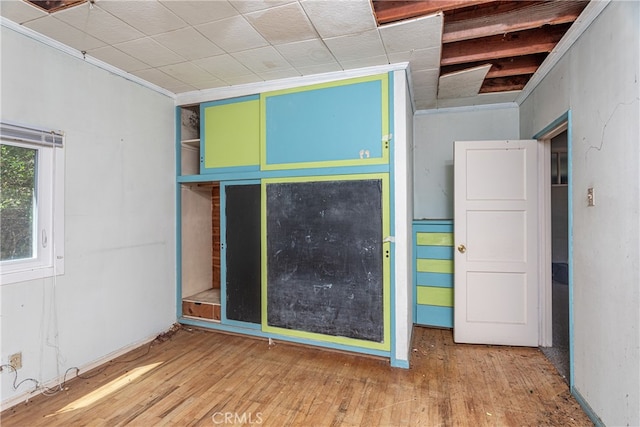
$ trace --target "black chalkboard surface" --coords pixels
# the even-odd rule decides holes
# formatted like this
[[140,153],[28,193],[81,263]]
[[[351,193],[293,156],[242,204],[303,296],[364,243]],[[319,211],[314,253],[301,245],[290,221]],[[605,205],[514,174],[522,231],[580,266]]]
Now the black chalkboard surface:
[[270,183],[266,185],[267,229],[267,321],[269,326],[379,342],[383,340],[382,181],[373,179],[364,180]]
[[261,323],[261,186],[257,184],[253,185],[239,185],[225,186],[226,247],[226,319],[257,323]]

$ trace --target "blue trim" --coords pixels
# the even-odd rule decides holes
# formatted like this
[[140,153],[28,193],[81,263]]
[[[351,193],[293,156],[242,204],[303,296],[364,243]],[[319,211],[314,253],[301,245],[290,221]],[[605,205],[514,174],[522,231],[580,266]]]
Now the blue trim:
[[216,106],[236,103],[241,102],[256,100],[260,100],[260,95],[250,95],[220,100],[207,102],[201,104],[201,108],[206,108],[212,106]]
[[[232,326],[236,326],[242,328],[250,329],[261,330],[262,327],[260,323],[253,323],[234,320],[224,318],[221,322],[222,323],[226,325]],[[226,314],[226,309],[225,311],[225,316]],[[222,306],[221,309],[222,311]]]
[[205,168],[203,162],[201,162],[200,173],[205,175],[209,173],[207,172],[218,174],[228,174],[248,172],[259,171],[259,165],[238,166],[226,167],[209,168]]
[[391,352],[350,346],[333,343],[312,340],[294,337],[271,333],[267,333],[263,332],[259,329],[248,328],[244,325],[242,327],[215,322],[198,320],[193,318],[180,317],[178,320],[181,324],[196,326],[208,329],[234,333],[264,338],[269,338],[302,344],[339,350],[364,354],[368,354],[388,358]]
[[449,260],[453,259],[454,250],[452,246],[416,246],[416,257],[423,259],[434,259]]
[[209,173],[197,175],[186,175],[177,177],[178,183],[189,182],[205,182],[216,181],[239,180],[268,178],[291,177],[314,176],[337,175],[373,174],[380,173],[389,173],[390,169],[389,165],[383,165],[353,166],[338,167],[320,168],[263,171],[258,170],[250,171],[227,171],[220,173]]
[[[412,224],[415,231],[420,232],[440,232],[453,231],[453,220],[428,220],[424,219],[422,220],[414,220]],[[424,229],[421,227],[429,227]]]
[[[416,286],[425,286],[442,287],[449,288],[453,287],[453,274],[447,273],[418,272],[416,272]],[[417,258],[416,261],[417,264]]]
[[416,304],[417,317],[417,323],[423,325],[451,328],[453,327],[453,307],[446,307],[426,305]]
[[563,114],[556,119],[540,131],[533,136],[533,139],[539,140],[540,139],[547,134],[564,123],[569,121],[570,111],[569,110]]
[[605,425],[604,423],[587,402],[574,386],[571,386],[571,393],[586,414],[595,425],[599,427],[604,427]]
[[391,362],[391,366],[396,368],[409,369],[410,367],[409,361],[407,360],[403,360],[392,358]]

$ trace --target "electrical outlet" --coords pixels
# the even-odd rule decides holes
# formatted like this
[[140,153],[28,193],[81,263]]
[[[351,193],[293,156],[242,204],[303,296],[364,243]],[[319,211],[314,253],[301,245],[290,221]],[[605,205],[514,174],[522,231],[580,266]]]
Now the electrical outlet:
[[23,353],[19,352],[9,356],[9,364],[16,370],[20,369],[22,366],[22,354]]

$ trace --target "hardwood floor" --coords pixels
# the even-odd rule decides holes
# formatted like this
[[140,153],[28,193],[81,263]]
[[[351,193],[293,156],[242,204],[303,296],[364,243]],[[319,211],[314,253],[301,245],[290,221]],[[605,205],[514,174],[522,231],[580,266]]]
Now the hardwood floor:
[[185,426],[246,425],[282,426],[430,426],[535,425],[580,426],[591,425],[590,421],[570,394],[567,385],[538,349],[453,344],[451,331],[415,327],[410,370],[391,368],[386,360],[277,342],[271,346],[264,340],[183,327],[100,367],[68,382],[66,390],[53,396],[42,395],[0,413],[2,426],[153,426],[176,425]]

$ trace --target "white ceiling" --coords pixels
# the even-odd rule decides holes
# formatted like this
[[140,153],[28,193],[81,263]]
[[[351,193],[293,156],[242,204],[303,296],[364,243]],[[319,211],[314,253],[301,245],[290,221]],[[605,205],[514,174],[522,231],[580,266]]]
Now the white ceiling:
[[[207,89],[403,62],[410,62],[413,98],[417,109],[514,101],[519,92],[477,95],[468,90],[474,86],[473,73],[466,76],[468,97],[449,85],[450,99],[437,99],[442,27],[442,15],[438,14],[388,25],[378,28],[369,0],[224,0],[202,1],[176,0],[99,0],[50,14],[19,0],[1,0],[0,7],[1,16],[176,94]],[[484,76],[481,72],[474,74],[479,78]]]

